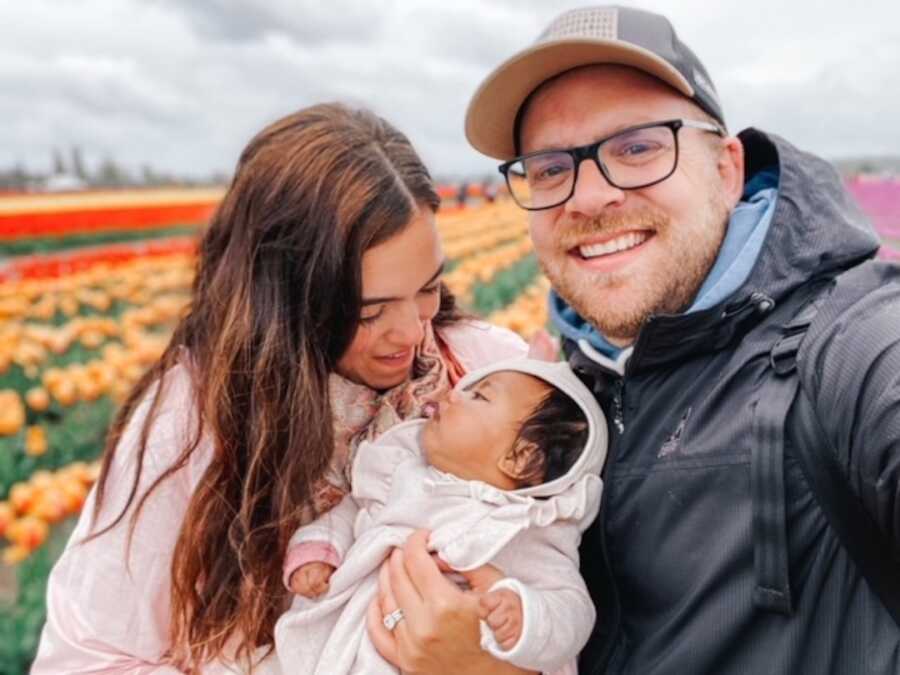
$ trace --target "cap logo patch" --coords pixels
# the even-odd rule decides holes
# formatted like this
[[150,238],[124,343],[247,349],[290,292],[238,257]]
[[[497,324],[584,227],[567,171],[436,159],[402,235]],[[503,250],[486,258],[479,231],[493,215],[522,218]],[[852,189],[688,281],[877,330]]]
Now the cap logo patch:
[[537,42],[569,38],[586,38],[614,40],[618,38],[618,10],[614,8],[585,8],[568,12],[562,15],[547,27],[543,33],[538,37]]
[[692,76],[693,82],[706,92],[706,93],[714,102],[718,103],[718,96],[712,84],[706,76],[696,68],[693,68]]

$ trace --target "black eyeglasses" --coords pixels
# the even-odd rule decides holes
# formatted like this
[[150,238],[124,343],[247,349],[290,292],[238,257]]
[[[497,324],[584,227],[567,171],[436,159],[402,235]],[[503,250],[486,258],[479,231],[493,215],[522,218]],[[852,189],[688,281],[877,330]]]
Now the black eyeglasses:
[[553,208],[566,202],[574,193],[579,167],[584,160],[592,159],[610,185],[625,190],[644,188],[664,181],[675,172],[679,156],[678,131],[684,127],[697,129],[725,136],[724,128],[712,123],[685,119],[674,119],[630,127],[593,143],[569,149],[539,151],[520,156],[499,166],[499,171],[504,175],[510,193],[517,204],[524,209],[533,211]]

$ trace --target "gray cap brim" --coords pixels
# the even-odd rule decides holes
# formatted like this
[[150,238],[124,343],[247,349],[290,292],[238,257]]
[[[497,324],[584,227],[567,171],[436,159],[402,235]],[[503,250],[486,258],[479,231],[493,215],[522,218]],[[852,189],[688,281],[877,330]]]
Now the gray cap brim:
[[511,159],[516,156],[514,129],[518,111],[529,95],[542,84],[555,76],[577,67],[596,64],[616,64],[634,67],[668,84],[689,98],[694,97],[694,89],[684,76],[673,66],[652,52],[630,43],[608,39],[574,39],[570,38],[540,43],[515,55],[496,68],[484,81],[475,93],[469,105],[465,120],[466,137],[474,148],[486,155],[501,160]]

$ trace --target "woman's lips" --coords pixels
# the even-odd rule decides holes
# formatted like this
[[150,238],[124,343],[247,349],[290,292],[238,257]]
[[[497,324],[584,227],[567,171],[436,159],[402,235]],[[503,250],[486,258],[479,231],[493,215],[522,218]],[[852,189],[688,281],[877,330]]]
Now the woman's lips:
[[392,368],[398,368],[410,365],[414,356],[414,349],[408,349],[383,356],[375,356],[374,359],[378,362]]

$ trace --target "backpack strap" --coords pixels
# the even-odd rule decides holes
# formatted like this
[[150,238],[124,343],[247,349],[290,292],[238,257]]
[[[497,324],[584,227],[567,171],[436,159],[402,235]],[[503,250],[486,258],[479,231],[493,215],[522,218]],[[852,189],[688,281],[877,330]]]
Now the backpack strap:
[[807,304],[789,324],[769,354],[774,376],[764,385],[754,411],[754,428],[756,441],[751,459],[751,492],[753,500],[754,559],[757,581],[753,600],[762,609],[789,614],[792,607],[789,577],[784,484],[784,450],[786,421],[790,411],[796,442],[793,446],[801,468],[819,505],[833,530],[873,592],[880,600],[897,625],[900,626],[900,570],[885,551],[883,538],[875,522],[851,487],[845,470],[819,419],[797,367],[798,352],[812,322],[822,305],[833,291],[833,287]]
[[900,626],[900,570],[887,552],[875,521],[865,509],[860,499],[851,489],[847,475],[816,414],[815,409],[801,382],[794,415],[798,432],[797,455],[804,473],[832,528],[874,593],[881,601],[899,628]]
[[789,574],[784,475],[784,455],[786,419],[799,387],[799,378],[796,372],[796,356],[804,336],[818,310],[821,299],[809,303],[785,326],[782,336],[771,349],[770,360],[773,376],[768,378],[753,409],[753,437],[755,441],[751,453],[751,471],[752,519],[754,542],[754,564],[756,580],[753,597],[756,605],[761,609],[789,615],[793,611]]

